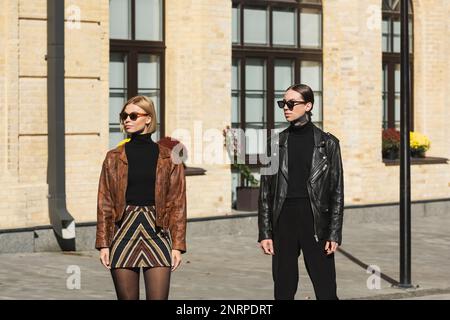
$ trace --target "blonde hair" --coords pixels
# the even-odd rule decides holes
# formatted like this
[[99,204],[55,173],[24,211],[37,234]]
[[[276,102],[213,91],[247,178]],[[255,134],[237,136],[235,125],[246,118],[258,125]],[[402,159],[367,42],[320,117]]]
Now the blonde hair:
[[[124,104],[122,109],[120,113],[122,113],[128,105],[133,104],[134,104],[138,106],[148,113],[151,118],[151,121],[149,131],[150,133],[154,133],[156,131],[157,125],[157,118],[154,104],[152,100],[153,99],[151,99],[145,96],[139,95],[131,98]],[[120,128],[122,132],[124,131],[123,126],[123,122],[124,121],[120,120]]]

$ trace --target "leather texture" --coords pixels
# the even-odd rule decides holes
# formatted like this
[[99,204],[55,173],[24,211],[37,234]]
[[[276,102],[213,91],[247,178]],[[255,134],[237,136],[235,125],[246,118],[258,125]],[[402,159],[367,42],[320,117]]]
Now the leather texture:
[[[344,187],[343,168],[339,140],[330,133],[326,133],[314,125],[314,144],[311,169],[307,183],[307,187],[314,219],[314,230],[316,239],[335,241],[340,245],[342,241],[343,211],[344,203]],[[278,158],[279,167],[275,174],[261,174],[258,204],[258,222],[259,232],[258,241],[273,238],[273,230],[276,230],[277,222],[287,193],[288,179],[288,160],[287,143],[289,133],[287,129],[276,135],[272,136],[268,142],[268,148],[270,147],[272,159]]]
[[[186,204],[186,184],[183,163],[175,160],[172,150],[163,139],[158,141],[159,153],[156,171],[155,194],[156,226],[161,227],[166,232],[170,231],[172,242],[172,249],[179,249],[182,253],[186,252],[186,227],[187,223]],[[97,204],[97,212],[96,249],[110,247],[114,234],[114,223],[121,220],[126,204],[125,194],[127,189],[128,171],[128,163],[125,151],[125,142],[107,153],[103,163],[99,181]]]

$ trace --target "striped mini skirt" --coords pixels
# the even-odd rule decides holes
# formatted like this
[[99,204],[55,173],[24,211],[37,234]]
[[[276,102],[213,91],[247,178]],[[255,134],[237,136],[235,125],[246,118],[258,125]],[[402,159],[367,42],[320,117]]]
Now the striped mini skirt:
[[165,233],[162,229],[156,226],[156,213],[155,206],[143,206],[127,205],[125,209],[123,217],[115,226],[115,231],[110,250],[110,254],[111,268],[128,268],[151,267],[171,267],[171,252],[172,244],[170,234]]

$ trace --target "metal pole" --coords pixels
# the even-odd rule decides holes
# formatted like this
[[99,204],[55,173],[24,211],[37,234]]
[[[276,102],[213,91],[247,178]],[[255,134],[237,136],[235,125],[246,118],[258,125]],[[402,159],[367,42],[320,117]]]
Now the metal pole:
[[410,64],[409,41],[409,9],[408,11],[409,0],[401,0],[401,117],[400,122],[401,128],[400,133],[401,137],[400,156],[400,278],[399,287],[406,288],[412,287],[411,282],[411,199],[410,162],[410,84]]

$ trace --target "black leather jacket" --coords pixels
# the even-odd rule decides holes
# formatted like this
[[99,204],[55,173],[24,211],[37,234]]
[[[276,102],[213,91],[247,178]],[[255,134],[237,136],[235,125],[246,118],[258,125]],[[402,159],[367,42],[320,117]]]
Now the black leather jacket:
[[[314,135],[314,147],[310,174],[307,184],[314,220],[314,227],[316,241],[323,240],[336,241],[340,246],[342,238],[344,194],[343,171],[339,140],[330,133],[326,133],[314,125],[313,129]],[[261,174],[258,210],[259,241],[272,238],[287,193],[288,179],[288,162],[287,143],[289,134],[287,129],[269,139],[268,146],[270,146],[272,168],[277,159],[279,163],[278,170],[267,173],[267,166],[261,170]]]

